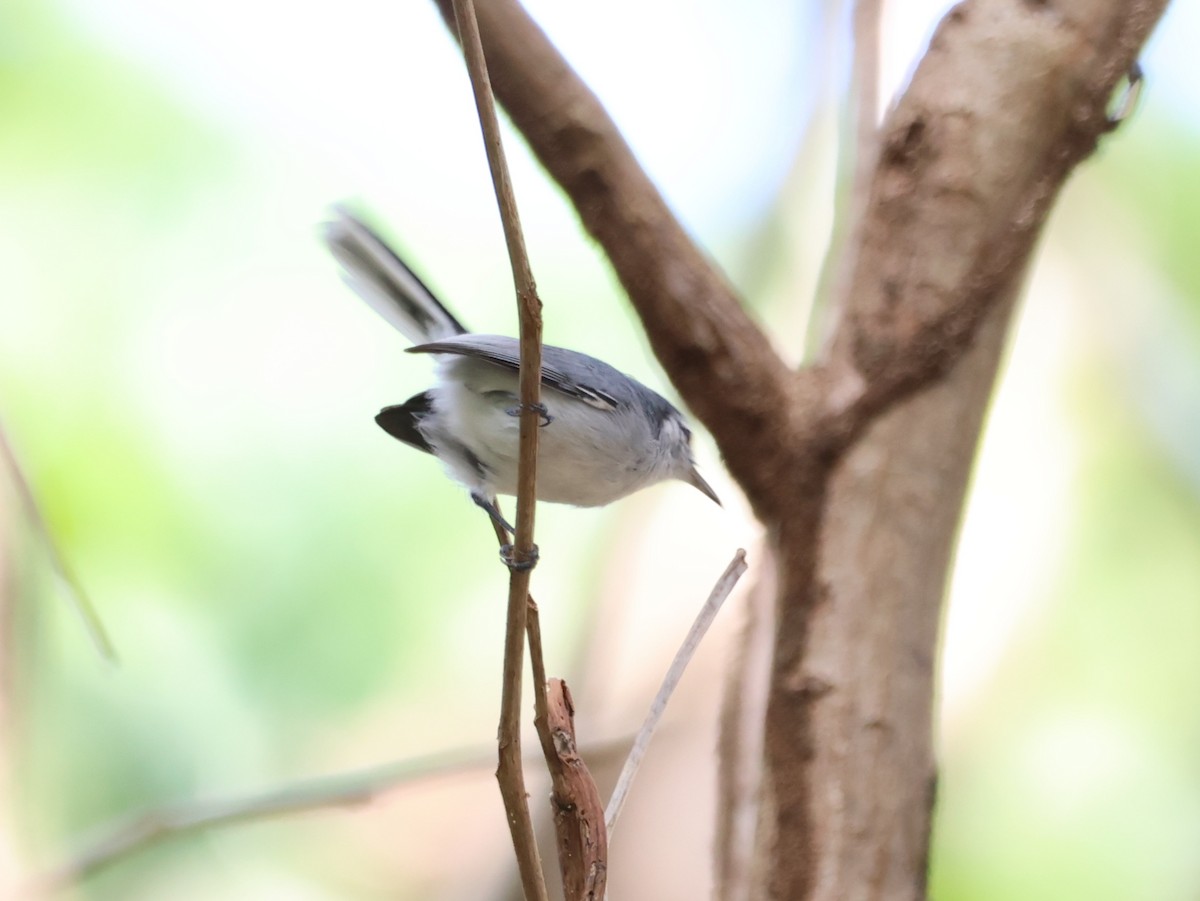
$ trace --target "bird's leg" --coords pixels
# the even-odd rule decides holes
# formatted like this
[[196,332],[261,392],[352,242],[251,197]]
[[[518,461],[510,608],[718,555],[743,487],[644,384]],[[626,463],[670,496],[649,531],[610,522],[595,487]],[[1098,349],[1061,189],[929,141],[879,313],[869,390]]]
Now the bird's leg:
[[472,491],[471,497],[474,502],[488,513],[496,527],[504,533],[499,551],[501,559],[511,571],[526,571],[531,570],[537,565],[539,558],[539,550],[537,545],[533,545],[526,559],[519,561],[515,559],[514,544],[505,541],[510,535],[515,536],[515,528],[504,519],[499,510],[494,498],[490,498]]
[[497,506],[495,499],[472,491],[470,495],[473,502],[484,510],[489,516],[495,525],[501,529],[508,535],[515,535],[515,528],[504,519]]
[[537,565],[540,555],[539,547],[533,544],[526,559],[519,561],[515,559],[515,550],[513,544],[503,544],[499,550],[501,559],[511,571],[520,572],[531,570]]

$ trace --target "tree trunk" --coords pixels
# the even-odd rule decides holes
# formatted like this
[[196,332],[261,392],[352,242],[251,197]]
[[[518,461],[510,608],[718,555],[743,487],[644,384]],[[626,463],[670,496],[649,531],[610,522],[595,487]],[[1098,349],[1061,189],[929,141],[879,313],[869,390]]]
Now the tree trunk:
[[[731,848],[717,849],[725,873],[746,872],[743,885],[718,878],[721,897],[819,901],[923,898],[936,770],[932,746],[934,673],[941,604],[971,463],[1021,279],[1050,209],[1067,176],[1114,126],[1107,113],[1111,97],[1165,6],[1165,0],[967,0],[946,14],[911,82],[880,130],[876,165],[864,168],[854,192],[865,199],[849,231],[847,276],[833,304],[835,325],[829,345],[813,365],[790,371],[728,285],[671,214],[603,108],[514,0],[479,0],[480,26],[496,94],[544,166],[573,202],[586,229],[601,243],[647,330],[652,347],[683,399],[710,431],[770,538],[778,572],[772,659],[763,736],[761,801],[750,867],[731,866]],[[738,834],[724,822],[718,835]]]

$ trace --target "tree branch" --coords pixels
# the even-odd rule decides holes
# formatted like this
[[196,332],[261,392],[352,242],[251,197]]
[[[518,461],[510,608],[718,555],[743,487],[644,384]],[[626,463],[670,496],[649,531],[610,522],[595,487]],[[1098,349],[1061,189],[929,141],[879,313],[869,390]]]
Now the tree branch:
[[[757,449],[766,444],[785,444],[786,422],[779,412],[793,407],[790,373],[758,325],[750,319],[729,283],[683,229],[641,167],[604,108],[515,0],[488,0],[479,7],[481,30],[496,94],[542,164],[572,200],[585,228],[601,244],[642,320],[655,353],[687,405],[712,432],[731,470],[755,504],[771,504],[781,473],[763,469]],[[450,0],[436,0],[443,15],[453,28]]]
[[879,148],[879,122],[880,34],[883,0],[854,0],[852,17],[853,37],[851,72],[839,131],[834,216],[828,249],[822,268],[813,320],[810,324],[809,347],[822,347],[835,328],[841,312],[833,302],[846,296],[845,286],[853,270],[859,242],[858,233],[868,208],[870,176],[877,163]]
[[[64,862],[38,876],[28,888],[33,895],[62,890],[156,844],[196,832],[289,815],[365,805],[394,790],[419,783],[484,769],[495,759],[495,751],[482,746],[449,750],[361,769],[303,780],[253,794],[222,799],[192,799],[163,805],[101,825]],[[633,739],[627,735],[591,743],[585,750],[590,759],[624,758]],[[527,765],[537,758],[526,754]]]
[[834,303],[841,317],[821,362],[791,375],[718,274],[673,219],[602,108],[513,0],[488,0],[481,24],[498,94],[535,153],[571,198],[586,228],[603,246],[646,327],[653,348],[684,400],[712,432],[728,465],[767,528],[779,570],[776,628],[765,736],[764,800],[756,843],[762,868],[754,897],[798,899],[862,897],[916,898],[922,896],[934,768],[930,744],[936,623],[970,463],[1015,298],[1049,209],[1067,176],[1111,127],[1105,110],[1165,5],[1165,0],[967,0],[946,15],[906,92],[883,126],[881,152],[869,178],[868,207],[852,237],[850,276]]
[[2,422],[0,422],[0,454],[15,484],[29,520],[39,540],[48,553],[52,569],[63,591],[82,621],[90,639],[99,654],[109,663],[118,663],[118,657],[115,648],[97,610],[55,539],[37,501],[34,491],[21,466],[16,453],[8,439]]
[[849,156],[854,174],[853,183],[865,182],[873,163],[880,106],[879,92],[880,66],[880,30],[882,11],[882,0],[855,0],[853,7],[853,37],[850,99],[849,108],[853,125]]
[[946,15],[896,109],[888,116],[850,277],[837,304],[842,314],[826,360],[825,419],[814,430],[834,448],[833,465],[816,479],[791,515],[768,525],[781,564],[777,627],[765,733],[765,799],[760,813],[759,849],[789,847],[794,853],[768,855],[753,896],[770,898],[923,897],[935,773],[932,739],[937,626],[970,466],[1016,297],[1047,214],[1068,173],[1106,133],[1109,98],[1165,4],[1161,1],[1083,0],[1053,4],[968,0]]
[[610,834],[615,828],[616,822],[624,806],[628,793],[670,698],[720,609],[747,569],[745,549],[739,548],[722,574],[718,579],[676,653],[634,741],[605,811],[605,820]]
[[762,791],[763,726],[774,636],[774,609],[777,592],[775,567],[765,547],[759,549],[754,583],[742,604],[744,620],[734,656],[727,664],[719,724],[716,827],[714,841],[714,901],[751,901],[749,892],[754,859],[755,828]]
[[567,901],[601,901],[605,898],[608,864],[608,841],[603,806],[598,789],[579,751],[574,728],[574,706],[570,691],[562,680],[549,680],[544,732],[551,738],[549,747],[544,747],[554,786],[551,798],[553,809],[564,895]]
[[[856,383],[857,420],[867,421],[898,397],[942,376],[963,356],[985,316],[1023,270],[1052,204],[1070,171],[1094,150],[1100,137],[1110,131],[1107,108],[1118,82],[1134,65],[1137,52],[1166,1],[1083,0],[1055,7],[998,0],[970,0],[954,8],[941,23],[908,89],[885,125],[882,152],[871,179],[858,259],[844,297],[850,312],[835,335],[831,357],[842,385]],[[1072,13],[1086,7],[1110,24],[1102,29],[1090,18],[1086,30]]]
[[510,574],[505,641],[497,775],[526,897],[532,901],[549,901],[528,803],[521,760],[520,710],[527,608],[531,570],[537,559],[533,540],[541,374],[541,307],[529,263],[503,147],[473,0],[453,0],[454,14],[475,98],[515,282],[520,328],[520,368],[519,372],[520,414],[516,535],[508,558]]
[[527,627],[534,684],[535,724],[545,762],[552,779],[551,803],[557,840],[557,854],[566,901],[593,901],[604,898],[608,866],[608,841],[603,808],[598,789],[578,749],[574,728],[574,705],[565,683],[559,679],[547,680],[542,651],[539,610],[531,597],[527,619]]
[[191,800],[154,808],[98,828],[92,838],[83,842],[67,861],[38,877],[31,888],[38,894],[62,890],[131,855],[167,839],[212,828],[318,810],[363,805],[396,788],[416,782],[480,769],[488,764],[490,756],[485,748],[467,748],[419,757],[359,770],[300,781],[261,793],[225,799]]

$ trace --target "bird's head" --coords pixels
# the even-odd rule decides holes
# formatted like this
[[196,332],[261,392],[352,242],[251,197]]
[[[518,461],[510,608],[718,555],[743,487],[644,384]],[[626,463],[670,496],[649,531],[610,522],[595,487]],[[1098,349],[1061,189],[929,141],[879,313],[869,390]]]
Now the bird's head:
[[686,482],[696,488],[720,506],[721,502],[713,489],[697,470],[691,443],[692,433],[681,413],[672,408],[663,419],[659,436],[663,453],[668,462],[670,477]]

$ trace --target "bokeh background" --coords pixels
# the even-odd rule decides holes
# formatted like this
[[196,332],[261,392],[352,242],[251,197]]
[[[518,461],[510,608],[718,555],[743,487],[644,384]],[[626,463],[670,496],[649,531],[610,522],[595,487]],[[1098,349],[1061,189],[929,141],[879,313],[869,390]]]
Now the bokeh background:
[[[465,73],[430,2],[306,4],[251,0],[8,0],[0,6],[0,415],[58,538],[102,614],[122,656],[116,669],[100,661],[53,575],[7,472],[0,481],[0,894],[73,859],[115,820],[158,805],[228,798],[416,756],[483,757],[462,773],[408,783],[365,806],[232,827],[162,842],[62,891],[75,899],[486,899],[512,896],[506,830],[488,759],[497,708],[505,577],[483,517],[431,461],[388,440],[370,417],[428,385],[429,365],[343,288],[314,234],[330,202],[349,199],[370,213],[468,324],[495,332],[515,327],[508,271]],[[1143,58],[1149,81],[1138,112],[1072,180],[1043,243],[988,424],[956,563],[942,656],[939,743],[943,763],[930,890],[937,899],[1194,899],[1200,896],[1200,78],[1194,49],[1200,6],[1177,1]],[[803,354],[805,321],[832,219],[838,114],[848,63],[843,10],[777,0],[618,0],[598,6],[531,0],[529,8],[603,99],[689,229],[720,263],[793,361]],[[574,685],[584,743],[598,749],[633,732],[688,621],[736,546],[756,547],[757,531],[705,441],[699,453],[726,509],[681,485],[661,486],[602,511],[541,508],[537,580],[551,668]],[[745,609],[737,594],[685,679],[612,847],[613,893],[624,899],[692,899],[708,894],[715,726],[724,663]],[[551,342],[594,352],[670,394],[612,275],[515,136],[508,145]],[[892,3],[884,26],[883,89],[889,97],[907,74],[943,5]]]

